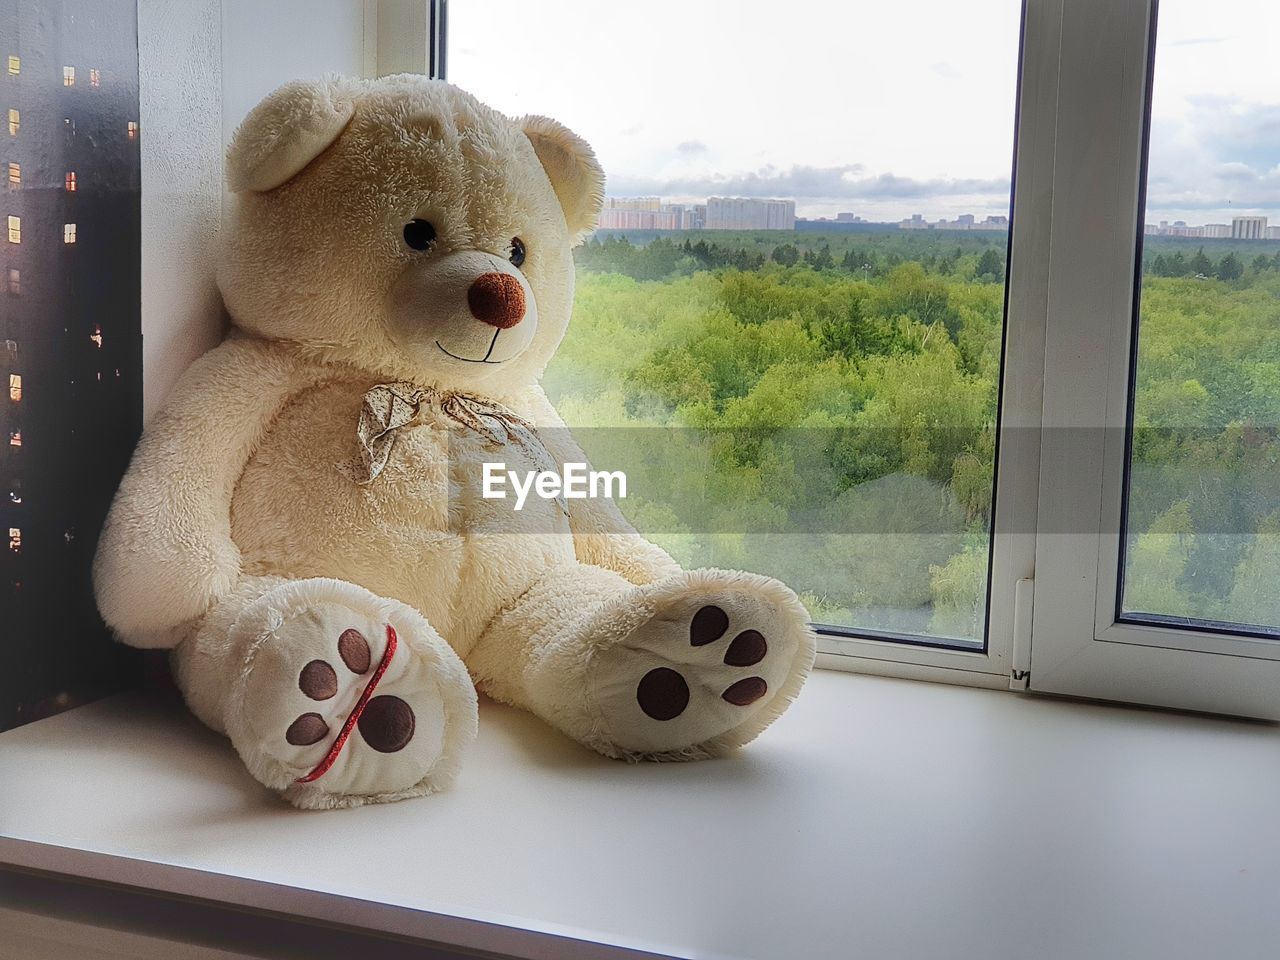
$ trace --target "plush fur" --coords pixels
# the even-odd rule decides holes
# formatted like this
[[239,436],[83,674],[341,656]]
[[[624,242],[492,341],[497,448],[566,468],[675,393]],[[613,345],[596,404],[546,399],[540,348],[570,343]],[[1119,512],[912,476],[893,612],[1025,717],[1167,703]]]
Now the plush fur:
[[[288,84],[248,116],[227,153],[228,180],[237,197],[222,240],[218,279],[235,328],[227,341],[191,367],[145,433],[104,528],[94,572],[100,611],[123,641],[173,650],[174,674],[196,716],[230,737],[253,776],[301,807],[347,806],[424,794],[449,783],[475,730],[475,688],[528,709],[600,753],[628,759],[696,759],[733,749],[760,733],[796,695],[814,659],[814,642],[805,611],[789,588],[765,577],[724,571],[682,572],[666,553],[637,535],[610,500],[531,500],[523,512],[479,495],[479,463],[500,459],[513,466],[586,460],[536,382],[569,323],[573,292],[572,247],[595,225],[605,179],[588,145],[557,122],[537,116],[513,121],[445,83],[405,76],[367,82],[337,78]],[[388,384],[421,402],[389,436],[390,452],[369,477],[351,467],[363,455],[356,424],[377,424],[377,400]],[[476,290],[502,291],[501,309],[523,313],[486,322]],[[424,250],[409,243],[405,225],[430,222],[435,238]]]

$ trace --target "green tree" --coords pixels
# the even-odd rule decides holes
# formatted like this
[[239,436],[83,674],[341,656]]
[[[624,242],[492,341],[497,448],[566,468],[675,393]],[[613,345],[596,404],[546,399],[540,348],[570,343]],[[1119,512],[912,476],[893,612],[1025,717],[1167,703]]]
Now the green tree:
[[1273,261],[1264,254],[1258,254],[1250,264],[1254,273],[1260,273],[1272,269]]
[[1230,252],[1218,263],[1217,274],[1220,280],[1229,281],[1239,280],[1243,273],[1243,266],[1240,260],[1234,252]]
[[1213,272],[1213,263],[1206,255],[1203,247],[1200,247],[1195,255],[1191,260],[1189,266],[1189,272],[1194,276],[1210,276]]
[[805,261],[811,265],[815,270],[821,270],[833,268],[835,263],[829,244],[824,244],[821,248],[816,251],[807,251],[805,255]]
[[975,271],[975,275],[978,279],[990,282],[1002,282],[1004,278],[1004,268],[1003,257],[996,249],[986,249],[979,259]]
[[1258,523],[1257,533],[1243,559],[1236,570],[1229,603],[1232,618],[1240,622],[1262,624],[1280,624],[1280,592],[1276,589],[1280,580],[1280,510],[1269,514]]
[[989,567],[986,544],[965,550],[952,556],[944,566],[931,565],[929,570],[932,614],[928,629],[931,635],[948,637],[979,636],[985,609],[986,585]]
[[799,260],[799,252],[795,245],[790,243],[787,243],[776,246],[773,250],[770,258],[775,262],[785,267],[794,266]]
[[1146,532],[1130,538],[1125,575],[1124,605],[1128,610],[1169,615],[1188,615],[1191,608],[1189,596],[1178,586],[1195,545],[1195,534],[1189,506],[1186,501],[1180,501],[1155,520]]

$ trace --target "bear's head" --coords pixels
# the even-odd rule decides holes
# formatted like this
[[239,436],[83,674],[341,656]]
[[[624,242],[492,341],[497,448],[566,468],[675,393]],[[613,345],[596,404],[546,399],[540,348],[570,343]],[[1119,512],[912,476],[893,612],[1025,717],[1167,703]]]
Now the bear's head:
[[255,107],[238,129],[227,154],[227,177],[236,202],[224,232],[218,281],[234,323],[250,334],[296,344],[314,359],[351,365],[376,377],[411,380],[425,386],[502,396],[515,394],[536,380],[566,331],[573,297],[572,248],[593,228],[603,200],[604,176],[588,145],[557,122],[538,116],[514,121],[444,82],[408,75],[371,81],[338,78],[286,84]]

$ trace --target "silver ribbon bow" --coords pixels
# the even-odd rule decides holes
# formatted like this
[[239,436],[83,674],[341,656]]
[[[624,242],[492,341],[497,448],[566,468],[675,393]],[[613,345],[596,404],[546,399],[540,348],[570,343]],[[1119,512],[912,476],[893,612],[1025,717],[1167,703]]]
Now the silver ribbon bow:
[[[407,382],[394,382],[374,386],[364,394],[356,431],[359,450],[356,459],[340,465],[340,469],[357,484],[367,486],[379,476],[389,460],[399,430],[417,420],[424,404],[434,404],[448,418],[483,437],[490,446],[500,447],[510,443],[521,449],[539,470],[556,471],[556,463],[532,423],[497,402],[462,393],[429,391]],[[569,515],[566,501],[562,495],[555,498],[565,516]]]

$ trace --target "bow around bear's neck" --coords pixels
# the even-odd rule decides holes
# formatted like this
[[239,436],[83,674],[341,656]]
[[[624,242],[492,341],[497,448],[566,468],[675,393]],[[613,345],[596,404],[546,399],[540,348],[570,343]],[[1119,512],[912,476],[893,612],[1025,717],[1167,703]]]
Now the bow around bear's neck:
[[[364,394],[356,430],[359,450],[356,458],[341,465],[342,471],[360,486],[368,486],[380,475],[389,460],[399,430],[417,421],[424,407],[433,406],[455,423],[478,434],[491,444],[497,446],[512,442],[526,452],[541,469],[555,469],[555,462],[534,425],[499,402],[462,392],[425,389],[405,380],[375,385]],[[561,508],[567,516],[567,505],[561,500]]]

